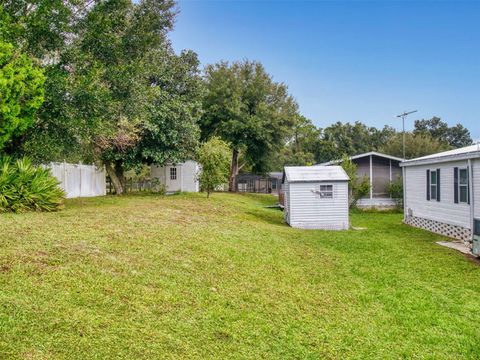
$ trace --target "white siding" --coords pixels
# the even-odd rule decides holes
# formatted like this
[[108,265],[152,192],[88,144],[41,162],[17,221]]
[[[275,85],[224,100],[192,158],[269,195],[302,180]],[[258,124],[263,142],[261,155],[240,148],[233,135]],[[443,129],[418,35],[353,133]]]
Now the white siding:
[[480,219],[480,160],[478,159],[474,159],[476,160],[472,160],[473,174],[473,189],[472,189],[474,204],[474,217]]
[[[416,166],[405,167],[406,186],[405,190],[407,215],[410,210],[413,216],[441,222],[448,224],[470,228],[470,205],[465,203],[454,203],[454,167],[467,167],[467,160],[458,161]],[[441,201],[433,200],[427,200],[426,189],[426,173],[427,169],[433,170],[440,169],[440,197]],[[480,177],[477,177],[477,184]]]
[[187,161],[182,164],[182,191],[189,192],[199,192],[199,183],[198,179],[199,171],[199,166],[197,162],[193,161]]
[[[288,213],[287,217],[290,225],[294,227],[302,228],[323,229],[340,230],[349,228],[348,207],[348,183],[344,181],[340,182],[303,182],[287,184],[288,189],[286,192],[286,206]],[[315,191],[320,184],[333,184],[333,188],[334,194],[332,199],[321,199]]]
[[[151,177],[159,180],[160,184],[165,185],[166,192],[176,192],[180,191],[187,192],[197,192],[200,190],[198,177],[200,169],[199,165],[197,162],[189,160],[184,163],[180,163],[176,165],[169,164],[161,167],[154,165],[151,166]],[[170,168],[176,168],[176,179],[171,179],[170,174]]]

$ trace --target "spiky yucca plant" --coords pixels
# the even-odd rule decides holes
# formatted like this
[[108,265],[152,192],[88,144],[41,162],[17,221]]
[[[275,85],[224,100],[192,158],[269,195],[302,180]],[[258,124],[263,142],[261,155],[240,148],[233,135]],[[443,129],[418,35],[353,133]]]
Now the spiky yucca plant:
[[4,157],[0,159],[0,212],[48,211],[56,211],[62,208],[65,195],[64,191],[58,186],[59,182],[51,175],[50,170],[39,167],[33,166],[30,160],[25,158],[14,161],[8,157]]

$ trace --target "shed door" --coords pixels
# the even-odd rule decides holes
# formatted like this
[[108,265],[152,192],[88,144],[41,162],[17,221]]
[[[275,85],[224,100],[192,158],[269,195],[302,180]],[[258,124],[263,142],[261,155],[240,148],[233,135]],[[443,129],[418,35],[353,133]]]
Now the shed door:
[[181,167],[179,166],[167,166],[166,171],[166,190],[169,191],[181,191]]

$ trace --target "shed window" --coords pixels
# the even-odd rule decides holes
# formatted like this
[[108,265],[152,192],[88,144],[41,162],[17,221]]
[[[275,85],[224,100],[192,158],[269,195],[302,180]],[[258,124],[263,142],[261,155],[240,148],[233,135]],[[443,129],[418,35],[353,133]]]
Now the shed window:
[[320,198],[333,198],[333,185],[320,185],[319,192]]
[[176,180],[177,178],[177,169],[176,167],[172,167],[171,169],[170,167],[170,180]]
[[468,180],[469,182],[468,176],[468,172],[467,168],[461,168],[463,169],[459,169],[459,180],[458,184],[459,190],[458,188],[459,194],[459,201],[462,203],[467,203],[468,201]]

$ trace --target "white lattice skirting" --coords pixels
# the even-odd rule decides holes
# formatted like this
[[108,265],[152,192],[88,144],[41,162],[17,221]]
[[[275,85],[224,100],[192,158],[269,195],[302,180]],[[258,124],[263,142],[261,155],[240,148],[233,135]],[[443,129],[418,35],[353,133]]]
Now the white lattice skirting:
[[404,223],[412,226],[420,228],[442,235],[452,238],[464,241],[466,243],[470,244],[471,236],[471,230],[460,226],[452,225],[436,221],[413,216],[408,216],[404,221]]

